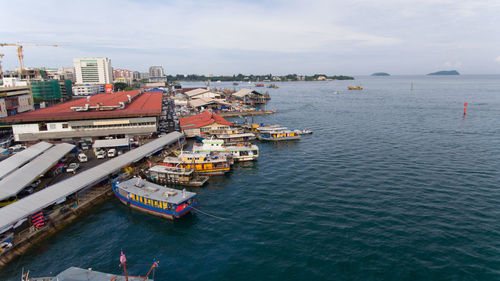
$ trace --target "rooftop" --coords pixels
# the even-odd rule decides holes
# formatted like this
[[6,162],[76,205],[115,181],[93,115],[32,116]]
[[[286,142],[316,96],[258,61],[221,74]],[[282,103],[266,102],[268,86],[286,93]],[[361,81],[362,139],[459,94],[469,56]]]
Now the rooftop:
[[180,124],[182,129],[191,129],[203,127],[215,123],[223,125],[232,126],[232,123],[229,122],[222,117],[218,115],[208,111],[204,111],[203,113],[196,115],[188,117],[180,118]]
[[28,112],[22,113],[4,118],[2,121],[9,123],[21,123],[45,121],[94,119],[130,117],[157,116],[161,114],[161,108],[162,92],[146,92],[142,93],[138,90],[132,90],[134,91],[117,92],[110,94],[99,94],[85,98],[76,99],[46,108]]

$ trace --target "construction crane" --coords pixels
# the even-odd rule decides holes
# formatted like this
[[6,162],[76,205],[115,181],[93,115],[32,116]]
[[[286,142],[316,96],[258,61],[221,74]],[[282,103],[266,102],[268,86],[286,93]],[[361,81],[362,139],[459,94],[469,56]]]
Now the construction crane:
[[26,46],[49,46],[58,47],[58,45],[54,44],[40,44],[20,43],[0,43],[0,47],[11,46],[16,46],[17,48],[18,56],[20,64],[21,71],[21,75],[23,73],[25,68],[24,67],[23,47]]

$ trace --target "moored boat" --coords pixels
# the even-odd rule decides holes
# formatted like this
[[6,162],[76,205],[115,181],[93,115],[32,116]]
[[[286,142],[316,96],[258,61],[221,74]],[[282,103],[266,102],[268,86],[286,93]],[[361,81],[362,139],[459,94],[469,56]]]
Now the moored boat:
[[204,185],[208,181],[209,177],[207,176],[198,176],[194,169],[190,169],[175,167],[171,167],[163,165],[155,165],[148,170],[148,175],[150,180],[155,183],[162,184],[171,184],[187,186],[195,187],[199,187]]
[[355,85],[357,86],[348,86],[348,90],[363,90],[363,87],[359,85]]
[[262,141],[277,141],[296,140],[301,138],[300,134],[291,130],[262,130],[257,136],[258,139]]
[[242,143],[251,141],[256,139],[256,138],[255,134],[251,133],[239,133],[237,134],[220,134],[216,135],[216,138],[219,139],[223,140],[225,145],[235,145],[239,143]]
[[259,150],[258,146],[250,143],[239,143],[235,145],[224,145],[224,140],[218,139],[204,139],[201,144],[194,144],[193,148],[193,152],[203,152],[207,153],[216,152],[226,152],[231,154],[234,161],[238,162],[247,161],[251,161],[257,159],[259,155]]
[[174,219],[182,217],[197,207],[197,203],[195,199],[196,193],[185,191],[187,190],[178,190],[158,185],[144,180],[140,178],[133,178],[122,182],[114,181],[112,187],[114,193],[120,201],[131,208],[158,216],[173,220]]
[[183,152],[177,157],[166,157],[161,165],[166,165],[166,166],[183,168],[188,169],[193,169],[200,175],[214,176],[218,175],[222,175],[230,171],[230,166],[232,163],[232,159],[225,154],[219,153],[219,155],[216,155],[208,153],[195,153]]

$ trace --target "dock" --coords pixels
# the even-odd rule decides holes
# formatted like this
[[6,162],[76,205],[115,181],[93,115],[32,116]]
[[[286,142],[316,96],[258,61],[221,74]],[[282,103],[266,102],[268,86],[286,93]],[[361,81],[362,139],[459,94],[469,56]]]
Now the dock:
[[[179,141],[184,135],[178,132],[172,132],[112,159],[69,178],[59,182],[0,209],[0,234],[11,232],[16,233],[11,247],[5,248],[0,254],[0,266],[4,266],[13,259],[22,254],[29,248],[62,228],[73,221],[86,210],[102,202],[113,193],[108,180],[114,175],[118,175],[121,169],[131,165],[137,165],[143,159],[150,156]],[[35,228],[27,222],[30,216],[54,204],[58,205],[67,201],[57,209],[44,214],[45,226],[40,228]]]

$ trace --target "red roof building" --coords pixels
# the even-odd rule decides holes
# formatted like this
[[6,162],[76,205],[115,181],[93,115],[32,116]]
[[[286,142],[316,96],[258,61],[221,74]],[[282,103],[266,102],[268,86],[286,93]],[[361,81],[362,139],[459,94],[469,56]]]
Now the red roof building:
[[[3,122],[10,123],[21,123],[45,121],[58,121],[71,120],[94,119],[110,118],[131,117],[158,116],[161,114],[161,110],[162,92],[146,92],[142,93],[138,90],[133,91],[117,92],[110,94],[99,94],[85,98],[81,98],[62,103],[46,108],[19,114],[2,119]],[[87,103],[90,109],[84,110]],[[124,107],[120,108],[123,102]]]
[[181,128],[186,136],[186,137],[190,137],[199,136],[208,133],[212,130],[224,130],[229,129],[233,124],[218,115],[209,111],[204,111],[203,113],[193,116],[188,117],[184,117],[179,119]]
[[158,119],[162,112],[162,92],[142,92],[138,90],[119,92],[108,94],[99,94],[85,98],[77,99],[45,108],[12,116],[2,119],[3,122],[12,123],[14,137],[15,141],[27,141],[93,138],[105,136],[115,136],[123,137],[139,135],[146,135],[156,132]]

